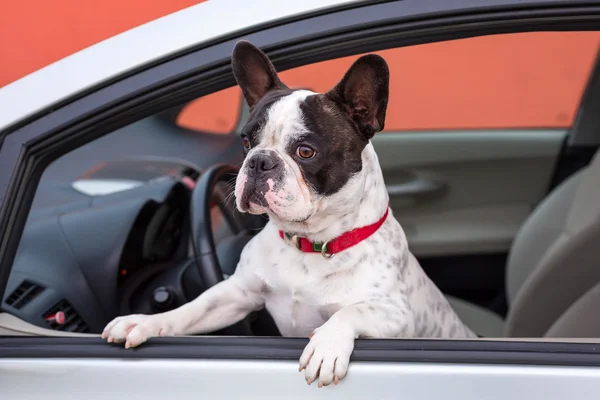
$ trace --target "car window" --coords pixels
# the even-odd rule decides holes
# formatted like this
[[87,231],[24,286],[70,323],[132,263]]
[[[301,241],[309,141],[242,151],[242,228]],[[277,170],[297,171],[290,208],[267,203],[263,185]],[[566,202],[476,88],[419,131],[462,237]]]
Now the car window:
[[[70,152],[51,163],[42,175],[6,291],[2,309],[38,326],[78,332],[100,332],[106,322],[118,315],[133,313],[155,313],[193,299],[200,292],[189,283],[195,278],[190,247],[190,193],[203,169],[222,163],[239,165],[242,160],[242,145],[230,137],[244,123],[244,103],[236,86],[195,100],[184,106],[173,121],[164,111],[126,126]],[[389,64],[392,77],[385,132],[478,129],[566,128],[571,125],[597,55],[600,32],[545,32],[487,36],[378,51]],[[529,185],[509,186],[517,180],[511,170],[503,174],[502,153],[493,153],[493,160],[485,160],[485,154],[468,159],[459,151],[451,157],[428,161],[451,174],[458,190],[448,190],[452,199],[442,206],[425,202],[404,215],[402,223],[410,242],[422,223],[442,244],[432,252],[455,263],[456,249],[443,243],[444,236],[461,239],[461,234],[475,232],[487,246],[494,235],[485,236],[495,220],[499,222],[503,254],[490,254],[505,263],[506,251],[519,225],[510,219],[515,214],[521,223],[545,194]],[[307,88],[321,93],[334,86],[358,55],[298,67],[281,73],[281,79],[292,88]],[[387,182],[400,191],[425,190],[437,195],[436,174],[415,172],[416,179],[388,156]],[[546,153],[547,148],[560,149],[560,139],[540,151],[531,151],[531,160],[518,153],[524,165],[546,180],[538,182],[545,191],[556,161]],[[212,208],[214,238],[224,242],[236,235],[220,211]],[[228,275],[236,268],[240,247],[223,251],[224,272]],[[479,282],[478,272],[449,280]],[[410,148],[400,141],[387,145],[388,149]],[[397,211],[400,216],[413,203],[411,198]],[[225,192],[222,202],[232,204],[232,192]],[[478,158],[488,163],[481,169],[471,163]],[[523,148],[523,140],[500,149]],[[433,221],[452,222],[439,230]],[[488,171],[489,175],[466,175],[477,170]],[[505,276],[498,276],[497,282],[502,292]],[[411,226],[411,218],[424,218]],[[450,150],[431,151],[439,156]],[[526,143],[539,144],[537,136]],[[490,262],[483,256],[480,266]],[[168,296],[174,286],[179,292]],[[477,186],[492,182],[494,186]]]
[[[405,47],[376,52],[387,60],[391,73],[389,108],[386,118],[385,132],[421,130],[499,129],[530,128],[565,128],[571,125],[598,50],[600,32],[532,32],[485,36]],[[240,118],[241,93],[238,88],[230,88],[190,103],[182,112],[178,121],[180,125],[194,130],[230,134]],[[281,73],[282,79],[291,87],[302,86],[318,92],[324,92],[330,89],[358,56],[352,56],[295,68]]]
[[180,127],[203,132],[215,134],[229,134],[234,130],[238,123],[241,111],[242,103],[241,93],[238,87],[232,87],[194,100],[181,110],[177,117],[177,123]]

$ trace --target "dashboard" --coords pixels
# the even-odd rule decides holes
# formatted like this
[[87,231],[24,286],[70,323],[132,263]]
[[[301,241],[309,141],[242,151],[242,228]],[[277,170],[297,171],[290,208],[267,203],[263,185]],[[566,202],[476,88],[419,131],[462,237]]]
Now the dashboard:
[[[32,210],[26,225],[2,303],[3,310],[35,325],[63,331],[99,333],[112,318],[131,312],[154,313],[179,306],[200,294],[203,290],[192,256],[189,220],[191,188],[177,177],[168,176],[129,190],[72,202],[59,207]],[[233,234],[219,207],[213,207],[211,214],[216,244]]]

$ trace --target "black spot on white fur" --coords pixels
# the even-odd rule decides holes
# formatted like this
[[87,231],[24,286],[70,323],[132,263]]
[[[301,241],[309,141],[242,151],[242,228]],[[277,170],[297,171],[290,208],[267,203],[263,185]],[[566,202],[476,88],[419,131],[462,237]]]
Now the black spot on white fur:
[[206,308],[206,312],[210,312],[216,309],[219,305],[218,301],[214,301],[210,303],[209,303]]
[[263,283],[261,287],[261,292],[263,295],[267,295],[271,293],[271,288],[265,283]]

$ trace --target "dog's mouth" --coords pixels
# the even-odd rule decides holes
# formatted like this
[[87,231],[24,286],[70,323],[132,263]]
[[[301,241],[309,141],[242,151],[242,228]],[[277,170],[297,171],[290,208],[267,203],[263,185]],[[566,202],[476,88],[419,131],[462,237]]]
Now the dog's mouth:
[[246,212],[250,214],[257,215],[267,214],[284,223],[300,224],[304,224],[312,217],[312,213],[303,217],[290,218],[292,215],[286,215],[285,209],[286,207],[282,205],[279,207],[271,206],[263,194],[254,191],[250,191],[242,196],[241,200],[238,207],[241,212]]
[[248,187],[243,193],[238,204],[238,208],[240,212],[247,212],[251,214],[264,214],[269,207],[268,203],[263,194],[259,193],[254,189],[248,190]]
[[304,218],[296,219],[289,222],[296,223],[300,224],[305,223],[312,217],[312,213],[310,214]]
[[270,218],[274,218],[277,222],[285,224],[302,224],[307,222],[312,216],[312,207],[308,207],[303,196],[301,199],[298,194],[298,190],[292,185],[289,189],[280,181],[275,181],[271,178],[265,180],[261,179],[257,180],[243,175],[237,185],[237,206],[239,211],[255,215],[268,214]]

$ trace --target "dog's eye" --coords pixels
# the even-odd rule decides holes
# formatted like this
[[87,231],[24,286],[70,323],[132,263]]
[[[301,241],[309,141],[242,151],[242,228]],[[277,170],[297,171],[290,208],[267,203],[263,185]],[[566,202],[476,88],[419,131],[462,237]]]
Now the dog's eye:
[[316,153],[313,149],[307,146],[299,146],[297,149],[296,153],[300,158],[305,159],[309,159],[313,158]]
[[242,139],[242,143],[244,148],[249,149],[250,147],[250,142],[248,138],[249,137],[243,136]]

